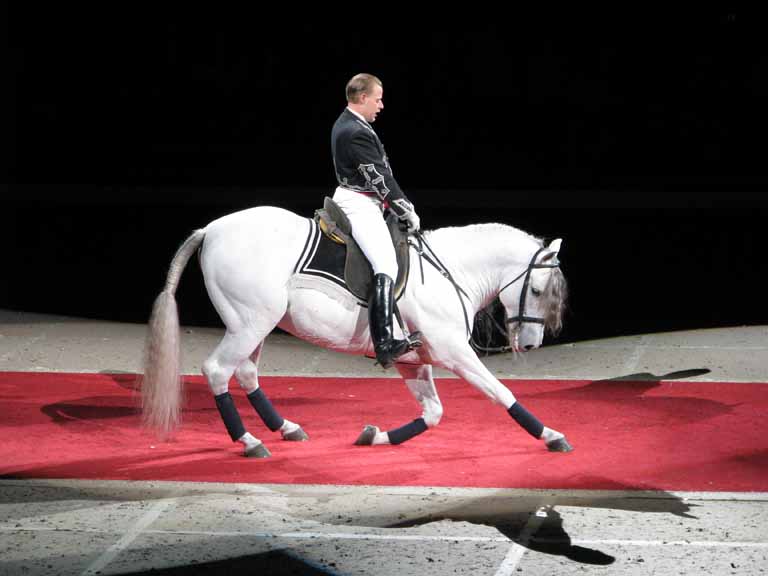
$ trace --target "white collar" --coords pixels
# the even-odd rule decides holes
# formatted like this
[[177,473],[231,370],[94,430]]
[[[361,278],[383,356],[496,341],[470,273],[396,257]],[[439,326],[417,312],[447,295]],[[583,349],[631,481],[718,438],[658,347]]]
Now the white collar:
[[370,124],[362,115],[348,107],[347,106],[347,110],[364,122],[368,125],[370,126]]

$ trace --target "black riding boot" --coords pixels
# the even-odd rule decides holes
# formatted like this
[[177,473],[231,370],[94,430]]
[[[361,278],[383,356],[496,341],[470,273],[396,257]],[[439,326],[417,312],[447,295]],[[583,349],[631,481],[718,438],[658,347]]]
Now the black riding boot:
[[394,340],[393,323],[394,291],[394,282],[388,275],[379,273],[374,276],[372,294],[369,301],[369,321],[371,334],[378,362],[385,368],[391,367],[395,359],[409,350],[411,344],[406,340]]

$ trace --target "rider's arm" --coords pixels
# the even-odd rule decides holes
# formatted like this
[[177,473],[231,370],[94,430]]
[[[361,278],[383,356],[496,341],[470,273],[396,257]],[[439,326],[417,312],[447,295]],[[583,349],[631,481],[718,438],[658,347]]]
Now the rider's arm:
[[408,222],[409,228],[419,230],[419,219],[412,204],[401,189],[394,177],[386,156],[382,154],[372,135],[363,131],[358,131],[351,140],[351,151],[358,161],[358,169],[370,184],[382,201],[386,201],[393,212],[397,215],[399,219]]

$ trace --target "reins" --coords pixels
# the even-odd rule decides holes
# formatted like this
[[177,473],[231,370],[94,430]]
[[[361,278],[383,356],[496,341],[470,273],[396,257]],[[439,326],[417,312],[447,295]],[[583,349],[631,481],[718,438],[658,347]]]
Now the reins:
[[[479,345],[475,340],[469,320],[469,315],[463,296],[469,299],[467,292],[460,286],[429,244],[420,230],[414,234],[417,244],[408,237],[408,242],[414,249],[419,256],[419,265],[421,272],[421,282],[424,283],[424,267],[423,260],[429,262],[445,279],[449,281],[455,290],[460,302],[469,343],[476,352],[506,352],[514,349],[509,344],[509,332],[501,327],[486,309],[480,310],[490,321],[493,328],[507,339],[507,345],[491,347]],[[542,246],[536,252],[527,268],[502,287],[496,297],[524,276],[525,280],[518,310],[518,315],[514,318],[507,320],[507,324],[514,322],[531,322],[544,325],[544,320],[540,318],[535,318],[525,315],[525,299],[532,271],[536,268],[555,268],[559,264],[536,264],[536,259],[546,248]]]
[[[456,291],[461,304],[464,316],[466,329],[469,335],[470,342],[474,345],[472,341],[472,330],[469,322],[468,313],[462,295],[469,298],[468,294],[461,288],[447,269],[442,263],[424,237],[422,233],[419,231],[414,234],[418,242],[418,246],[414,245],[409,238],[409,244],[414,247],[419,256],[422,282],[423,285],[425,281],[422,259],[425,259],[444,277],[449,281]],[[428,250],[430,254],[427,254],[424,248]]]

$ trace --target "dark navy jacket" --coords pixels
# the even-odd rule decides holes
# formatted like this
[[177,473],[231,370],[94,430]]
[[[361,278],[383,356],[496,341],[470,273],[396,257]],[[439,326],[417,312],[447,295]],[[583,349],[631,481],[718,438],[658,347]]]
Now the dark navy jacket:
[[331,138],[332,153],[337,180],[341,187],[360,192],[374,194],[380,199],[387,202],[400,216],[398,208],[403,203],[396,200],[403,200],[409,202],[394,177],[383,146],[380,140],[370,124],[361,119],[346,107],[333,126]]

